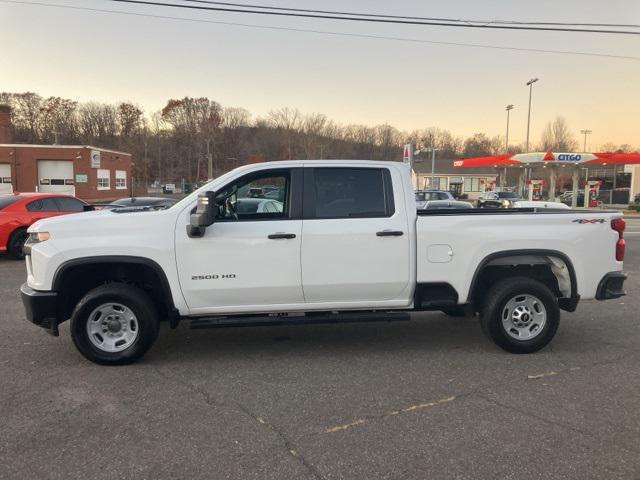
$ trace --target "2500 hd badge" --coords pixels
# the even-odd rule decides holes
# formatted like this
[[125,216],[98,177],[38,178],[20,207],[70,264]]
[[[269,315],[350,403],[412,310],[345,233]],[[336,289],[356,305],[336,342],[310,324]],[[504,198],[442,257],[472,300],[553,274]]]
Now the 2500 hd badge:
[[202,280],[223,279],[231,279],[236,278],[236,274],[211,274],[209,275],[194,275],[192,276],[192,280]]

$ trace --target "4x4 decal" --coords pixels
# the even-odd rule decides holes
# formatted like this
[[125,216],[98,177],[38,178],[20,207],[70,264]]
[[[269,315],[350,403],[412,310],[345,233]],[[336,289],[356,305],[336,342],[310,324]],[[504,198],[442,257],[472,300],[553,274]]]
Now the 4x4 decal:
[[576,219],[572,221],[573,223],[584,224],[586,224],[605,223],[607,221],[604,219]]

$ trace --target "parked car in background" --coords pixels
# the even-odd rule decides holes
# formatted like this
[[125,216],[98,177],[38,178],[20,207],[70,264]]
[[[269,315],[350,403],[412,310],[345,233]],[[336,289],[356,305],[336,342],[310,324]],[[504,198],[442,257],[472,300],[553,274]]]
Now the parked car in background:
[[513,204],[521,199],[519,195],[515,192],[503,191],[498,192],[494,191],[490,191],[486,192],[482,192],[477,201],[478,208],[513,208]]
[[117,200],[105,206],[106,208],[133,207],[150,207],[154,209],[165,209],[170,207],[179,201],[173,198],[159,197],[130,197]]
[[17,193],[9,195],[0,195],[0,252],[6,252],[11,258],[20,259],[24,257],[23,246],[28,236],[27,228],[38,220],[61,215],[81,212],[93,209],[87,203],[74,197],[62,194],[40,193]]
[[640,193],[639,193],[635,195],[633,200],[634,204],[639,205],[640,205]]
[[455,200],[455,199],[451,192],[439,190],[419,190],[415,192],[415,197],[418,210],[419,209],[424,209],[425,202],[436,200]]
[[513,203],[513,208],[536,208],[555,209],[564,210],[572,208],[565,204],[560,202],[546,201],[532,201],[520,200]]
[[424,205],[421,209],[425,210],[446,209],[463,209],[474,208],[472,204],[468,202],[453,200],[432,200],[424,203]]

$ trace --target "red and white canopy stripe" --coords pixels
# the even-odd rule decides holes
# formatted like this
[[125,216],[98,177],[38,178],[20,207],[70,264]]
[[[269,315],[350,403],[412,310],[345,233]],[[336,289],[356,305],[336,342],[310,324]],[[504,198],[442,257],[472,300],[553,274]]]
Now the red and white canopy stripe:
[[640,164],[640,153],[566,153],[568,152],[556,153],[549,150],[545,152],[525,153],[512,155],[508,154],[503,154],[490,156],[465,158],[453,161],[453,166],[458,168],[487,167],[504,167],[533,164],[591,164],[608,165]]

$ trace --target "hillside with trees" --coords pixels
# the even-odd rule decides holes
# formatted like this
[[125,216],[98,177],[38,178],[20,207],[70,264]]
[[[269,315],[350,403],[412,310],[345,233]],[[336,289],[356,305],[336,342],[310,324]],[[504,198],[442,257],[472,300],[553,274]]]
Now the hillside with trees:
[[[0,93],[0,104],[9,104],[13,110],[14,139],[16,143],[49,144],[83,144],[131,152],[134,157],[134,176],[144,182],[185,180],[191,183],[206,180],[208,160],[212,160],[214,176],[240,165],[258,161],[297,159],[335,158],[401,160],[402,144],[412,142],[418,150],[436,146],[440,159],[498,154],[504,152],[504,138],[500,136],[490,137],[483,133],[477,133],[468,138],[459,137],[446,130],[435,127],[405,133],[390,125],[341,125],[319,113],[302,114],[298,109],[284,108],[271,111],[263,118],[254,118],[246,109],[224,106],[207,98],[170,99],[160,111],[148,113],[133,103],[106,104],[94,102],[81,103],[61,97],[44,97],[32,92],[20,93]],[[543,149],[569,150],[577,144],[564,120],[560,118],[546,126],[539,147]],[[606,145],[611,150],[631,150],[630,146]],[[522,152],[522,146],[510,145],[510,153]]]

